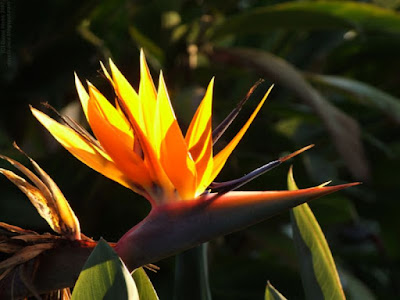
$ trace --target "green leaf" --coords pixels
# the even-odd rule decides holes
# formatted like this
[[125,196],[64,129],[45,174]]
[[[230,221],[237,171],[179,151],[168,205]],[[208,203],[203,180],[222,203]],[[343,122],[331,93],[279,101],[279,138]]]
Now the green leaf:
[[269,281],[268,281],[265,293],[265,300],[286,300],[286,298],[277,290],[271,285]]
[[[306,203],[296,207],[291,210],[291,220],[293,232],[293,236],[296,249],[300,262],[300,270],[304,289],[307,299],[317,300],[318,299],[345,299],[345,297],[331,252],[324,235],[314,215]],[[292,169],[289,170],[288,177],[288,186],[289,190],[297,190],[298,188],[293,177]]]
[[79,276],[73,291],[72,298],[73,300],[100,299],[126,300],[127,299],[138,300],[139,298],[138,292],[134,280],[121,260],[118,256],[105,240],[101,239],[96,246],[86,262]]
[[400,32],[400,15],[394,11],[370,4],[357,2],[345,1],[296,1],[252,9],[233,17],[228,18],[211,32],[211,37],[220,37],[228,34],[259,33],[263,33],[269,29],[317,30],[330,29],[345,29],[358,28],[366,30],[375,30],[393,32]]
[[136,284],[139,296],[139,299],[148,300],[157,300],[159,299],[157,294],[148,276],[145,271],[141,266],[140,268],[136,269],[132,274],[132,276]]
[[378,109],[398,123],[400,123],[400,99],[393,96],[365,83],[350,79],[338,76],[332,76],[313,74],[307,74],[307,78],[313,82],[321,85],[347,94],[358,100],[361,103],[367,106]]

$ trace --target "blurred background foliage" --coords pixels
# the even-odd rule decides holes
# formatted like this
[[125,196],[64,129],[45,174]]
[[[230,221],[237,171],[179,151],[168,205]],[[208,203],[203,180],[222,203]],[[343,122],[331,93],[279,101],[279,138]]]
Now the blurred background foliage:
[[[299,187],[309,187],[331,179],[336,184],[353,181],[363,181],[363,185],[315,201],[310,204],[326,235],[349,299],[395,299],[400,297],[400,226],[399,209],[400,178],[397,171],[400,167],[400,58],[400,0],[350,1],[296,1],[216,0],[129,1],[125,0],[83,1],[55,1],[2,1],[11,8],[3,13],[10,21],[11,51],[1,54],[0,67],[0,153],[27,162],[11,145],[14,140],[46,170],[59,185],[79,218],[83,232],[88,236],[115,241],[147,214],[150,208],[146,201],[80,163],[55,142],[30,114],[29,104],[42,109],[40,102],[48,102],[58,110],[83,123],[73,79],[74,70],[82,79],[87,78],[112,99],[112,92],[100,69],[99,61],[107,62],[110,56],[136,89],[139,81],[139,49],[144,48],[154,78],[163,70],[179,122],[186,129],[211,77],[216,76],[214,96],[214,124],[218,124],[245,95],[254,82],[261,78],[266,80],[253,95],[241,114],[220,143],[226,143],[240,127],[270,84],[276,84],[267,103],[229,160],[218,180],[236,178],[271,160],[314,142],[317,146],[293,160],[295,177]],[[245,230],[212,241],[209,246],[211,292],[214,299],[262,299],[267,279],[289,299],[304,299],[287,213]],[[21,192],[5,179],[1,179],[0,221],[44,232],[50,230]],[[159,261],[160,271],[150,276],[161,299],[172,299],[174,275],[174,258]],[[286,189],[287,164],[247,184],[246,190]],[[1,167],[10,167],[1,161]]]

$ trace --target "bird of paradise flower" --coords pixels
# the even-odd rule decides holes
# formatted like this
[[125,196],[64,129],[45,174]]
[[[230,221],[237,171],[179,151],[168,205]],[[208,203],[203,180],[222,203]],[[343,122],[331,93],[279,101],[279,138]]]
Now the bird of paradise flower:
[[65,124],[61,124],[35,108],[31,108],[34,115],[61,144],[78,159],[98,172],[143,196],[152,204],[152,210],[148,216],[123,236],[117,244],[115,249],[127,265],[131,269],[189,248],[220,235],[234,231],[265,219],[277,213],[306,201],[357,184],[355,183],[328,187],[324,185],[312,188],[295,191],[275,191],[247,192],[233,191],[244,184],[312,146],[308,146],[289,155],[271,162],[238,179],[222,183],[214,182],[229,157],[247,130],[266,100],[272,88],[269,89],[247,121],[232,140],[216,155],[212,147],[235,118],[248,97],[244,99],[213,132],[211,124],[213,78],[211,81],[185,135],[181,131],[172,107],[162,73],[159,78],[158,91],[155,87],[147,65],[143,51],[140,53],[140,85],[137,93],[110,59],[111,75],[101,63],[104,74],[113,86],[116,96],[116,101],[114,106],[88,81],[88,93],[76,74],[75,82],[84,113],[96,138],[91,135],[82,127],[67,117],[60,116]]

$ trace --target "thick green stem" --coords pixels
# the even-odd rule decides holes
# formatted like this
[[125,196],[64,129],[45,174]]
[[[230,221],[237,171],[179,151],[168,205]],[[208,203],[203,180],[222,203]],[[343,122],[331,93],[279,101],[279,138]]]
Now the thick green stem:
[[175,275],[174,300],[183,300],[187,299],[198,300],[211,300],[211,294],[209,284],[207,250],[208,252],[208,243],[204,243],[196,247],[181,253],[176,256]]

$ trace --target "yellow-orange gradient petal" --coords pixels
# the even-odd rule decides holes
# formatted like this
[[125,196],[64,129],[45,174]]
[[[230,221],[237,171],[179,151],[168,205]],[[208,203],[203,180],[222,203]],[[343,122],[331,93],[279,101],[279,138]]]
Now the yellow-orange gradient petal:
[[[150,194],[153,194],[153,198],[160,203],[168,201],[173,201],[171,199],[176,199],[175,189],[170,180],[163,169],[160,161],[157,157],[157,155],[154,149],[154,145],[151,144],[149,139],[139,126],[131,111],[125,106],[122,109],[127,113],[127,117],[130,123],[133,127],[135,134],[135,141],[140,147],[143,152],[144,163],[147,171],[152,183],[151,186],[154,188],[148,189]],[[125,105],[123,102],[120,104]],[[148,184],[147,187],[151,187]]]
[[90,125],[95,135],[101,144],[121,171],[127,175],[133,182],[145,187],[151,185],[151,181],[149,175],[142,159],[133,151],[134,141],[132,130],[126,127],[126,123],[122,120],[120,114],[94,86],[89,85],[89,95],[88,112]]
[[209,185],[219,173],[223,167],[226,161],[230,155],[244,135],[251,124],[264,103],[273,87],[273,84],[266,93],[246,123],[236,135],[229,143],[226,147],[219,152],[214,158],[214,164],[212,174],[208,183]]
[[200,189],[200,185],[202,186],[206,180],[207,182],[213,168],[213,162],[212,155],[213,157],[212,144],[212,123],[211,119],[212,111],[212,94],[214,82],[214,77],[209,84],[206,93],[197,110],[190,124],[185,138],[190,152],[196,164],[197,174],[197,184]]
[[140,74],[139,95],[141,110],[143,114],[144,125],[145,129],[143,131],[147,137],[151,145],[154,145],[155,141],[154,125],[155,117],[156,103],[157,95],[153,80],[150,74],[143,51],[141,49],[140,58]]
[[[143,112],[142,113],[138,95],[134,89],[127,80],[122,74],[110,58],[109,62],[112,76],[112,80],[109,76],[105,68],[103,70],[110,81],[113,84],[120,101],[123,101],[126,107],[131,113],[135,119],[142,130],[144,130]],[[117,101],[117,107],[119,105]]]
[[88,117],[87,108],[88,104],[89,96],[85,89],[76,73],[74,73],[75,79],[75,83],[79,98],[86,118],[88,121]]
[[109,156],[99,148],[92,144],[72,129],[57,122],[43,113],[36,109],[31,107],[31,110],[33,114],[39,121],[54,137],[57,141],[73,155],[85,164],[96,171],[128,188],[132,189],[137,192],[132,186],[131,181],[117,168],[115,164]]
[[[123,132],[128,136],[127,138],[133,139],[133,133],[132,129],[130,125],[127,121],[105,97],[88,81],[89,89],[89,94],[91,99],[93,103],[88,102],[89,106],[95,102],[100,109],[103,115],[104,120],[110,124],[113,127]],[[91,121],[89,117],[89,125]]]
[[161,161],[162,166],[171,181],[177,190],[182,199],[189,199],[194,197],[196,178],[196,170],[194,162],[189,155],[186,143],[180,128],[178,124],[172,107],[170,101],[162,73],[160,73],[155,123],[155,142],[160,143],[155,146],[157,155]]

